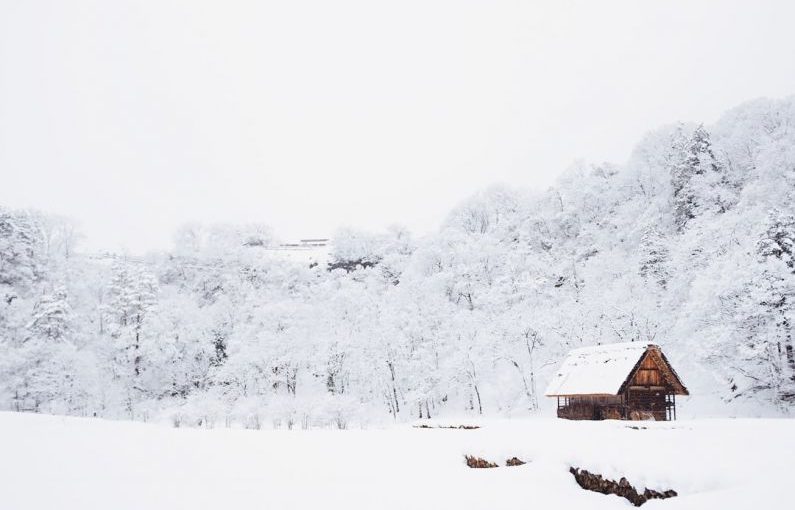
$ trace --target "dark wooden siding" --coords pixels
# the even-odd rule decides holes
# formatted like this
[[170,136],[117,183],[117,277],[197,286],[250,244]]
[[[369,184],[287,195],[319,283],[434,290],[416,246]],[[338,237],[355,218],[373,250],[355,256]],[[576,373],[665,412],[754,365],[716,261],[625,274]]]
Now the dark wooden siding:
[[649,412],[653,415],[655,420],[664,422],[667,418],[666,403],[666,390],[629,389],[627,399],[628,406],[631,411]]
[[645,386],[660,386],[664,384],[664,380],[661,373],[660,369],[651,356],[646,356],[640,365],[630,385]]
[[558,417],[567,419],[586,420],[619,419],[623,418],[624,401],[622,396],[598,395],[586,396],[562,397],[559,401]]

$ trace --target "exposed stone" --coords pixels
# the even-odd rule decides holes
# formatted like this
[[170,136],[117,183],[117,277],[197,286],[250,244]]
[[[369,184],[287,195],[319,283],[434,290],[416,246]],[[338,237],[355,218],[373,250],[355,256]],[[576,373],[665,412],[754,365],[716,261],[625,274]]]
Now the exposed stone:
[[474,456],[466,455],[465,457],[467,466],[471,468],[495,468],[499,466],[497,464]]
[[640,506],[647,501],[651,499],[664,499],[677,496],[676,491],[672,490],[661,492],[646,488],[641,494],[623,477],[617,482],[608,479],[604,479],[601,475],[591,473],[586,470],[582,470],[578,468],[571,467],[570,472],[574,475],[575,479],[580,486],[585,489],[604,494],[613,494],[623,497],[636,506]]

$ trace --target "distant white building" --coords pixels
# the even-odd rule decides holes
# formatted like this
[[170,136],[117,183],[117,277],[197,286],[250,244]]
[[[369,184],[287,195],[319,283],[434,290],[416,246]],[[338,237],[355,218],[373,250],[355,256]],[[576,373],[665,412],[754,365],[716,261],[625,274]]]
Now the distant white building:
[[302,263],[324,265],[328,263],[330,253],[332,244],[329,238],[306,238],[295,241],[285,242],[269,249],[276,256],[284,259]]

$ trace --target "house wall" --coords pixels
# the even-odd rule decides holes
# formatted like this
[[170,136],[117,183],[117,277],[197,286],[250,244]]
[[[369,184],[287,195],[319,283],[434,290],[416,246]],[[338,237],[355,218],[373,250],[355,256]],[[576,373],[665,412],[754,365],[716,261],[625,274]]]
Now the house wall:
[[632,411],[642,414],[636,414],[634,419],[643,419],[644,413],[651,413],[656,421],[663,421],[667,420],[666,394],[666,390],[641,390],[629,389],[627,395],[627,403],[630,414],[630,419],[633,419]]
[[583,396],[561,397],[557,413],[558,418],[581,420],[625,419],[636,420],[648,419],[652,417],[658,421],[664,421],[668,419],[668,405],[666,397],[666,390],[628,390],[625,396],[607,396],[603,397]]
[[561,418],[581,420],[622,419],[623,400],[623,396],[607,396],[580,396],[564,397],[560,398],[557,416]]

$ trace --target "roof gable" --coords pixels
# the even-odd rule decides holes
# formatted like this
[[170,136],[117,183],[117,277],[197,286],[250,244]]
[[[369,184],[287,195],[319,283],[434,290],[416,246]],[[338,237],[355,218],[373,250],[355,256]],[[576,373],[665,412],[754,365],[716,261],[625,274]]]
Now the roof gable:
[[619,389],[620,394],[630,385],[639,369],[646,359],[650,359],[659,371],[667,386],[671,387],[677,395],[690,395],[686,387],[685,387],[676,372],[670,364],[659,346],[650,344],[633,369],[629,374]]

